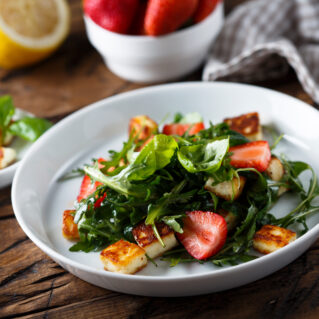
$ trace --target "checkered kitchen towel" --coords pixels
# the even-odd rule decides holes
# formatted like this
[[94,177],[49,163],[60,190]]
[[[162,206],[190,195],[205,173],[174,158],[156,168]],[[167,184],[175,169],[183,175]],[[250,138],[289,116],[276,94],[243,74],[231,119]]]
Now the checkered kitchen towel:
[[224,26],[213,48],[203,72],[203,80],[208,81],[218,79],[249,82],[259,81],[283,75],[288,69],[288,64],[295,70],[299,80],[306,92],[312,97],[315,102],[319,103],[319,0],[251,0],[235,9],[227,18]]

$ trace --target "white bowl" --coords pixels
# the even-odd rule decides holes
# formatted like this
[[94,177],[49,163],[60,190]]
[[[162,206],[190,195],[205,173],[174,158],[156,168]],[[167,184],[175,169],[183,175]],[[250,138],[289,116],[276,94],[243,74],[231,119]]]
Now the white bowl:
[[[136,275],[124,275],[105,271],[99,257],[99,253],[69,252],[69,248],[72,244],[63,237],[61,231],[63,210],[71,208],[80,188],[81,178],[58,182],[59,177],[74,168],[90,162],[92,158],[106,157],[109,149],[119,150],[122,146],[122,142],[127,139],[127,127],[130,117],[139,114],[146,114],[158,121],[175,112],[186,113],[196,111],[202,114],[207,123],[210,119],[216,124],[225,118],[252,111],[259,111],[263,125],[271,124],[286,135],[276,150],[276,154],[285,153],[291,160],[302,160],[310,163],[318,174],[319,170],[318,128],[319,112],[305,103],[283,94],[265,89],[246,85],[217,82],[211,83],[187,83],[158,86],[126,93],[100,101],[69,116],[58,123],[40,138],[32,147],[23,160],[14,178],[12,190],[12,204],[17,219],[21,227],[33,242],[63,267],[78,277],[95,285],[124,293],[153,296],[184,296],[215,292],[240,286],[266,276],[283,267],[302,254],[319,237],[319,214],[309,217],[307,221],[310,230],[294,242],[275,252],[252,261],[233,267],[219,268],[210,263],[202,264],[190,263],[169,267],[169,263],[157,259],[158,268],[151,263]],[[271,210],[278,217],[292,210],[296,205],[294,195],[285,194]]]
[[157,37],[124,35],[108,31],[98,25],[85,14],[84,18],[87,34],[89,39],[92,44],[102,56],[106,64],[112,72],[123,78],[131,81],[148,83],[172,80],[185,75],[193,71],[203,63],[213,41],[222,27],[224,18],[223,9],[223,2],[220,2],[212,14],[200,23],[193,26],[164,36]]

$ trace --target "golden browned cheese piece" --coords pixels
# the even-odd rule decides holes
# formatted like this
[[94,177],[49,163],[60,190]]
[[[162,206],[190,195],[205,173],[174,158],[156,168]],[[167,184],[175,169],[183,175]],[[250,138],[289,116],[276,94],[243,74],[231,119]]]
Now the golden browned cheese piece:
[[145,250],[147,254],[150,258],[155,258],[161,255],[166,251],[170,250],[178,244],[174,232],[170,227],[163,223],[157,223],[156,226],[160,236],[166,247],[163,247],[156,237],[151,226],[146,224],[142,222],[135,226],[132,232],[137,244]]
[[133,274],[145,267],[147,264],[147,259],[144,250],[137,245],[126,241],[121,239],[117,242],[109,246],[102,251],[100,255],[100,258],[104,265],[105,270],[113,272],[128,274]]
[[62,232],[64,237],[67,239],[72,240],[77,240],[80,238],[79,235],[77,224],[74,223],[74,218],[73,214],[76,212],[73,210],[65,210],[63,214]]
[[256,112],[251,112],[253,113],[249,113],[241,115],[237,117],[229,118],[224,119],[224,122],[228,124],[231,130],[233,130],[245,136],[250,140],[252,141],[261,140],[262,138],[262,131],[259,118],[259,114]]
[[243,190],[244,186],[246,182],[246,178],[242,176],[239,176],[239,178],[235,177],[230,181],[225,181],[218,184],[214,185],[214,179],[210,177],[205,184],[204,188],[210,192],[211,192],[220,197],[228,201],[232,200],[236,200],[241,194]]
[[290,230],[278,226],[270,225],[264,225],[260,230],[255,233],[253,240],[253,245],[254,249],[263,254],[267,254],[275,251],[287,245],[296,239],[296,233]]

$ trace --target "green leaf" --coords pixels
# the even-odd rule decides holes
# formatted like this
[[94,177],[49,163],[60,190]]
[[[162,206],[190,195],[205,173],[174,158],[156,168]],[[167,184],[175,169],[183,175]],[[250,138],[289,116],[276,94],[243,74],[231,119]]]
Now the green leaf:
[[129,168],[129,172],[126,177],[131,181],[135,181],[144,180],[150,176],[156,171],[163,168],[169,164],[178,146],[176,142],[173,137],[160,134],[154,137],[150,143],[145,146]]
[[1,129],[6,128],[9,124],[15,112],[15,110],[11,96],[6,95],[1,97],[0,98],[0,127]]
[[51,122],[44,119],[28,117],[26,117],[22,119],[15,122],[11,124],[9,128],[9,132],[22,138],[29,141],[33,142],[39,138],[42,134],[52,126]]
[[[172,203],[177,202],[181,199],[180,198],[178,195],[183,189],[186,185],[186,180],[183,180],[182,182],[178,184],[172,189],[170,193],[166,193],[162,198],[157,201],[157,203],[150,204],[148,207],[148,211],[146,221],[145,219],[145,224],[149,225],[153,225],[160,217],[166,214],[167,215],[168,214],[167,210],[167,206]],[[184,198],[182,195],[181,200],[182,200],[183,202]]]
[[179,219],[183,217],[183,215],[174,215],[172,216],[164,216],[161,220],[170,227],[176,232],[181,233],[183,233],[183,230],[180,224],[180,223],[177,222],[176,219]]
[[161,134],[155,136],[151,142],[146,146],[143,149],[133,162],[125,168],[119,172],[119,174],[112,176],[107,176],[99,169],[97,164],[94,166],[86,166],[84,169],[85,173],[89,175],[93,180],[98,181],[121,194],[133,196],[141,198],[145,198],[149,193],[148,187],[143,184],[137,184],[133,182],[145,180],[153,175],[158,170],[169,164],[178,146],[175,140],[170,136],[162,135]]
[[203,145],[201,144],[181,147],[177,154],[178,155],[178,159],[181,164],[188,172],[192,173],[196,173],[205,171],[211,173],[217,171],[220,167],[225,156],[228,151],[229,147],[229,139],[216,140]]

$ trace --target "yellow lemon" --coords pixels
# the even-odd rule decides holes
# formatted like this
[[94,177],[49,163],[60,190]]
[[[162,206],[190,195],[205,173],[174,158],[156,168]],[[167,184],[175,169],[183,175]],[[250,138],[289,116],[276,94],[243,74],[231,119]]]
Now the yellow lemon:
[[29,65],[48,57],[61,44],[66,37],[69,31],[70,21],[70,14],[68,5],[65,0],[0,0],[0,67],[11,69]]

